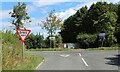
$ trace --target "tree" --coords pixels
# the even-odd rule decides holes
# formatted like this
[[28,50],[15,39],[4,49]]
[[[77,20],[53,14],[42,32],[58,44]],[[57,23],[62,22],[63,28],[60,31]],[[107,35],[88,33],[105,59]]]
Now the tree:
[[97,47],[98,44],[96,42],[97,39],[97,35],[96,34],[92,35],[94,34],[86,34],[80,33],[82,34],[78,34],[76,38],[79,43],[81,48],[88,48]]
[[20,2],[18,2],[18,5],[15,5],[12,12],[8,13],[10,14],[12,18],[15,18],[12,20],[12,24],[15,25],[16,28],[20,28],[20,27],[24,28],[23,24],[31,22],[30,20],[30,16],[29,18],[26,8],[26,4],[24,3],[20,4]]
[[117,39],[117,41],[120,45],[120,0],[118,3],[118,10],[117,14],[118,16],[116,28],[116,32],[115,35]]
[[54,10],[50,11],[51,12],[47,15],[49,16],[45,18],[47,19],[43,21],[40,21],[44,24],[42,25],[41,25],[44,30],[45,28],[48,32],[49,36],[53,36],[54,33],[55,35],[55,31],[61,29],[62,23],[60,19],[55,15],[55,10]]
[[[119,38],[120,27],[119,20],[120,20],[119,17],[120,13],[119,15],[120,12],[119,11],[118,5],[110,3],[109,4],[106,2],[97,2],[96,4],[92,4],[88,10],[87,7],[83,7],[77,11],[74,15],[70,16],[69,18],[64,21],[64,31],[63,29],[60,33],[63,39],[63,42],[77,42],[76,39],[77,35],[82,34],[82,33],[85,34],[94,34],[92,35],[100,33],[102,31],[106,32],[107,36],[106,37],[106,41],[108,45],[105,46],[110,46],[114,43],[116,42],[115,33],[117,30],[116,36],[118,40]],[[118,20],[117,18],[118,16]]]
[[107,40],[106,38],[107,44],[108,46],[109,44],[109,46],[113,44],[115,41],[116,43],[116,39],[114,35],[115,31],[115,29],[117,18],[117,14],[114,12],[109,12],[109,11],[105,13],[100,16],[97,22],[95,22],[94,26],[95,26],[97,31],[102,32],[100,31],[105,31],[105,32],[107,35]]
[[61,35],[57,35],[56,38],[55,43],[56,41],[56,47],[60,48],[62,44],[62,39]]
[[76,38],[77,35],[81,32],[83,32],[84,27],[82,27],[82,21],[87,12],[87,6],[86,6],[84,7],[83,7],[77,11],[74,15],[70,16],[69,18],[64,21],[64,28],[60,33],[63,39],[63,42],[66,42],[64,43],[69,42],[67,43],[72,42],[73,43],[77,41]]
[[45,44],[44,37],[42,35],[41,36],[39,32],[37,35],[34,35],[32,32],[28,37],[26,41],[25,40],[25,45],[26,45],[28,49],[33,48],[39,48],[46,47]]

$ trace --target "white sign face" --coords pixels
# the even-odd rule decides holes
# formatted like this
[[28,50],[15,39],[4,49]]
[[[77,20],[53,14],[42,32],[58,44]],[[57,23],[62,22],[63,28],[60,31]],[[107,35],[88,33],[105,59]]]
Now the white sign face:
[[49,37],[50,40],[55,40],[55,37]]
[[22,39],[23,40],[25,40],[26,37],[29,32],[30,31],[17,31],[19,32]]
[[29,34],[30,32],[30,30],[17,29],[16,32],[17,32],[19,37],[20,37],[20,38],[23,43]]
[[99,33],[100,38],[101,37],[104,37],[105,35],[105,33]]

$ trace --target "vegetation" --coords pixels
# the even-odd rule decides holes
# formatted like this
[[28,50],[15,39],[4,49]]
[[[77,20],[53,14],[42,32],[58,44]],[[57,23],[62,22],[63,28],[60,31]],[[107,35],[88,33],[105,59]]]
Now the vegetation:
[[50,12],[48,15],[48,18],[47,16],[45,21],[42,21],[43,25],[41,25],[44,30],[45,28],[48,32],[49,36],[53,36],[54,33],[55,35],[55,31],[60,29],[62,24],[60,19],[55,15],[55,10],[53,10],[51,11]]
[[67,51],[71,49],[66,48],[38,48],[36,49],[28,49],[31,51]]
[[[55,10],[54,10],[50,11],[50,13],[48,14],[48,18],[47,16],[45,21],[42,21],[43,25],[41,25],[42,28],[47,30],[49,35],[49,37],[56,37],[54,36],[56,31],[56,30],[60,30],[62,26],[62,22],[55,14]],[[51,44],[52,42],[51,46],[50,44],[49,46],[52,47],[54,46],[52,45],[53,44],[55,43],[54,41],[50,41]]]
[[120,48],[118,47],[101,47],[97,48],[88,48],[85,50],[120,50]]
[[25,54],[24,67],[21,60],[21,57],[22,53],[21,55],[22,51],[22,44],[16,34],[12,34],[12,33],[8,31],[9,32],[3,33],[2,31],[1,35],[2,33],[2,69],[5,70],[30,70],[35,69],[35,68],[38,64],[39,63],[43,60],[43,57],[42,56],[38,56],[27,54]]
[[2,71],[2,35],[0,30],[0,71]]
[[41,34],[40,36],[40,33],[36,35],[35,36],[32,32],[28,37],[25,42],[25,44],[27,48],[28,49],[35,48],[33,49],[39,48],[46,47],[45,43],[44,38]]
[[[16,28],[18,28],[22,27],[23,29],[25,22],[26,24],[32,21],[30,21],[30,16],[29,18],[26,8],[26,4],[24,3],[20,4],[20,2],[18,2],[18,5],[15,5],[12,12],[8,13],[10,14],[12,18],[14,18],[11,23],[14,25],[15,25]],[[23,24],[23,22],[24,22],[24,23]]]
[[15,70],[35,70],[39,63],[41,63],[43,60],[44,59],[43,56],[37,55],[27,55],[28,57],[28,61],[25,63],[21,65],[14,68],[12,69]]
[[[99,42],[100,39],[95,37],[96,40],[90,40],[91,35],[97,35],[102,32],[105,32],[106,33],[104,46],[108,46],[107,47],[114,45],[113,44],[119,43],[120,45],[119,40],[120,42],[119,37],[120,27],[119,18],[119,14],[118,10],[119,5],[118,4],[114,4],[110,3],[109,4],[106,2],[97,2],[96,4],[92,4],[89,9],[85,6],[79,9],[75,14],[71,16],[67,19],[64,22],[64,30],[60,31],[62,32],[60,33],[63,39],[63,42],[68,43],[66,42],[70,43],[74,43],[79,42],[80,44],[82,43],[81,47],[85,48],[86,47],[92,47],[93,44],[90,44],[94,42],[92,41],[96,41]],[[100,45],[98,44],[95,46],[97,47]],[[86,35],[90,35],[90,37],[88,36]],[[82,38],[82,41],[79,40],[81,40]],[[85,35],[85,37],[83,36]],[[84,38],[86,38],[85,40]],[[83,38],[84,40],[83,42]],[[89,39],[89,43],[88,41]],[[95,47],[94,45],[93,47]]]
[[97,36],[98,35],[86,34],[79,34],[77,37],[77,39],[80,44],[80,45],[82,48],[95,47],[97,43],[96,44]]
[[32,33],[31,33],[26,40],[25,43],[27,49],[31,49],[42,48],[49,48],[50,47],[50,43],[52,48],[55,47],[60,48],[62,45],[62,39],[61,35],[57,35],[55,36],[55,40],[52,40],[50,41],[49,37],[45,39],[44,38],[41,34],[40,36],[40,33],[35,35]]
[[22,49],[22,44],[19,40],[19,38],[17,38],[17,36],[13,34],[9,33],[11,32],[7,32],[5,33],[1,33],[2,35],[2,67],[3,71],[5,69],[11,69],[15,67],[21,63],[21,49],[22,51],[21,47]]

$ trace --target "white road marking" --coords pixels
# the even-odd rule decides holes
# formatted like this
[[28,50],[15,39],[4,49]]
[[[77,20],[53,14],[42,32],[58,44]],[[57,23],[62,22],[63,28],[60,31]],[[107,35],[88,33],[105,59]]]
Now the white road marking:
[[87,62],[83,59],[85,58],[82,58],[83,63],[84,61],[85,66],[88,66]]
[[81,56],[81,53],[79,53],[79,56]]
[[38,69],[38,67],[39,67],[43,64],[44,60],[35,68]]
[[66,57],[71,56],[69,55],[61,55],[59,56]]

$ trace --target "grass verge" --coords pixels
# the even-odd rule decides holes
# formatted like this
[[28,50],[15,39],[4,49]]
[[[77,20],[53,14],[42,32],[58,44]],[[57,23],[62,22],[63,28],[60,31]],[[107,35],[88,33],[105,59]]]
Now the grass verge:
[[21,65],[14,68],[12,69],[15,70],[35,70],[35,69],[39,63],[43,61],[44,57],[43,59],[43,56],[37,55],[29,55],[28,59],[27,59],[26,63],[22,64]]
[[71,49],[66,48],[38,48],[36,49],[27,49],[30,51],[67,51]]
[[88,48],[84,50],[120,50],[120,47],[101,47],[97,48]]

